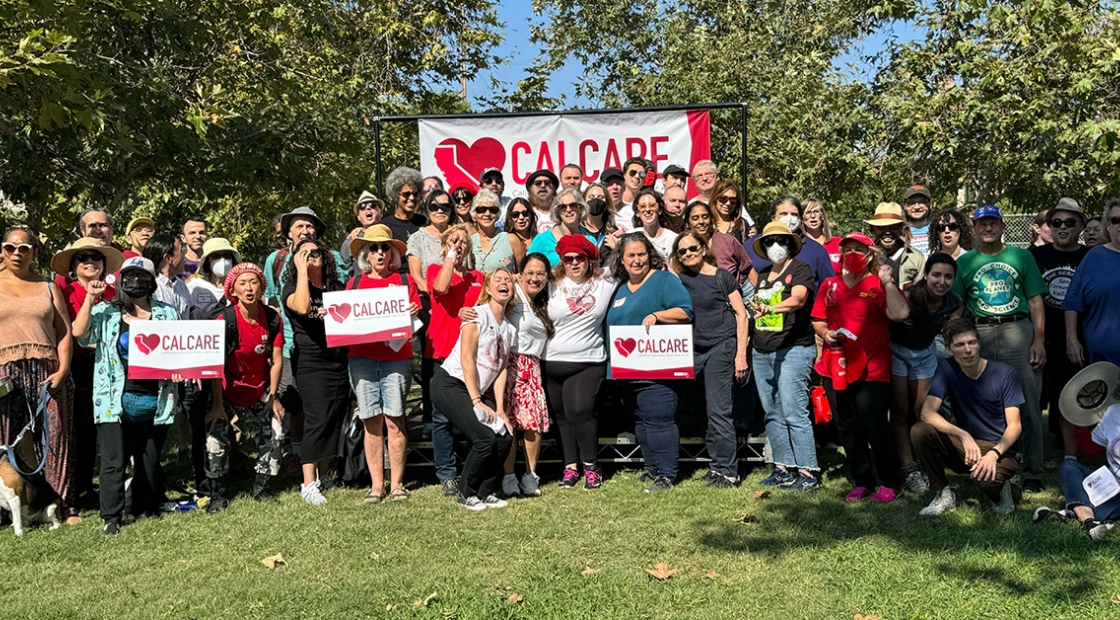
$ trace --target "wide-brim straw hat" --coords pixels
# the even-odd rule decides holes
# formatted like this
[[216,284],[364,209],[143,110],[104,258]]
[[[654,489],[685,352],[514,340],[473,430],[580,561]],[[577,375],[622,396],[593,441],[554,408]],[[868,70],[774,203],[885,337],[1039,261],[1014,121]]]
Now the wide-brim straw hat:
[[779,236],[783,236],[788,237],[793,240],[793,246],[790,257],[796,256],[802,249],[802,241],[800,237],[792,232],[788,226],[784,223],[779,221],[771,221],[763,228],[763,233],[754,240],[753,248],[757,256],[762,257],[766,256],[763,246],[763,240],[768,237]]
[[407,253],[407,247],[405,243],[392,237],[392,233],[388,226],[381,224],[374,224],[364,230],[361,236],[352,240],[350,244],[351,255],[357,256],[363,246],[374,243],[389,243],[398,253],[403,258]]
[[1100,422],[1108,408],[1120,402],[1120,367],[1109,362],[1102,361],[1089,365],[1076,374],[1067,384],[1061,393],[1058,404],[1062,415],[1067,421],[1076,426],[1092,426]]
[[70,269],[70,261],[74,255],[84,250],[93,250],[101,253],[105,258],[105,274],[114,273],[120,270],[125,258],[122,253],[111,246],[102,246],[98,240],[90,237],[83,237],[70,244],[63,250],[55,254],[51,263],[52,269],[57,273],[64,276],[68,276]]
[[896,203],[880,203],[876,208],[872,219],[864,221],[867,225],[885,227],[905,223],[906,219],[901,206]]

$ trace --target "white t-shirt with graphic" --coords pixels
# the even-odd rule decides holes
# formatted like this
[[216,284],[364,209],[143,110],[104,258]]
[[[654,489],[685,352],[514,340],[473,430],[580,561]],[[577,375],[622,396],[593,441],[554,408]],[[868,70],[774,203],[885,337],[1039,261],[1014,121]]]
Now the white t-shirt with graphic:
[[518,302],[514,310],[509,316],[508,320],[516,326],[518,335],[518,343],[517,352],[521,355],[534,356],[539,358],[543,355],[547,339],[547,331],[545,325],[533,311],[529,299],[520,286],[515,286]]
[[555,226],[551,216],[551,212],[544,212],[534,209],[537,219],[537,230],[538,234],[543,233],[550,230]]
[[616,281],[604,278],[591,278],[579,284],[565,277],[551,285],[548,312],[555,326],[554,334],[545,347],[544,359],[551,361],[585,363],[597,363],[606,361],[607,357],[604,334],[603,319],[608,309],[611,297],[616,287]]
[[[478,325],[479,337],[475,359],[480,393],[485,393],[493,384],[496,379],[507,366],[512,352],[516,352],[517,336],[517,329],[511,320],[504,320],[500,325],[487,303],[475,307],[477,314],[476,318],[469,322]],[[451,376],[465,381],[461,361],[462,333],[441,367]]]
[[194,276],[187,280],[186,285],[190,295],[190,303],[195,319],[203,319],[219,303],[224,296],[224,289],[216,286],[200,276]]
[[1107,457],[1107,463],[1113,475],[1120,479],[1120,404],[1115,404],[1109,407],[1102,419],[1091,433],[1092,440],[1099,445],[1104,446]]
[[678,236],[678,234],[662,227],[659,232],[659,236],[655,238],[649,237],[648,234],[646,236],[658,251],[663,259],[667,260],[672,249],[672,246]]

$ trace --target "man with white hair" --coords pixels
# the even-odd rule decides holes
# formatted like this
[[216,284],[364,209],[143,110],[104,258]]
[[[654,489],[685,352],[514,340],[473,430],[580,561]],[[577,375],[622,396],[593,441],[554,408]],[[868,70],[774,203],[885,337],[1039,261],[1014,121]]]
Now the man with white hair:
[[718,180],[718,167],[713,161],[705,159],[698,162],[694,166],[691,174],[693,181],[698,193],[696,199],[709,205],[711,198],[711,193]]

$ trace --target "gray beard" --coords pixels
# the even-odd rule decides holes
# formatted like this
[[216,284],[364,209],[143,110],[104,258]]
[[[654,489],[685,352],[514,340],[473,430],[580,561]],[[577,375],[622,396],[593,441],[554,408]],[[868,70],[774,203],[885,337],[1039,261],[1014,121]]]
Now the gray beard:
[[531,206],[538,211],[546,211],[550,210],[555,196],[541,196],[535,193],[530,193],[528,200]]

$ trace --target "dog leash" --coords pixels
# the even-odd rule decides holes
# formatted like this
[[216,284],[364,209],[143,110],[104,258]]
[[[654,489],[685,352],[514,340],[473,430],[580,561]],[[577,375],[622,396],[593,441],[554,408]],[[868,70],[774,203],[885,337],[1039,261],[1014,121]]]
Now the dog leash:
[[[38,408],[29,421],[12,442],[6,446],[8,460],[17,473],[25,477],[37,475],[45,468],[49,455],[49,426],[47,408],[51,399],[49,392],[49,383],[45,383],[41,388]],[[24,472],[19,466],[13,446],[18,446],[26,433],[33,428],[36,420],[41,414],[43,422],[43,454],[40,464],[31,472]]]

